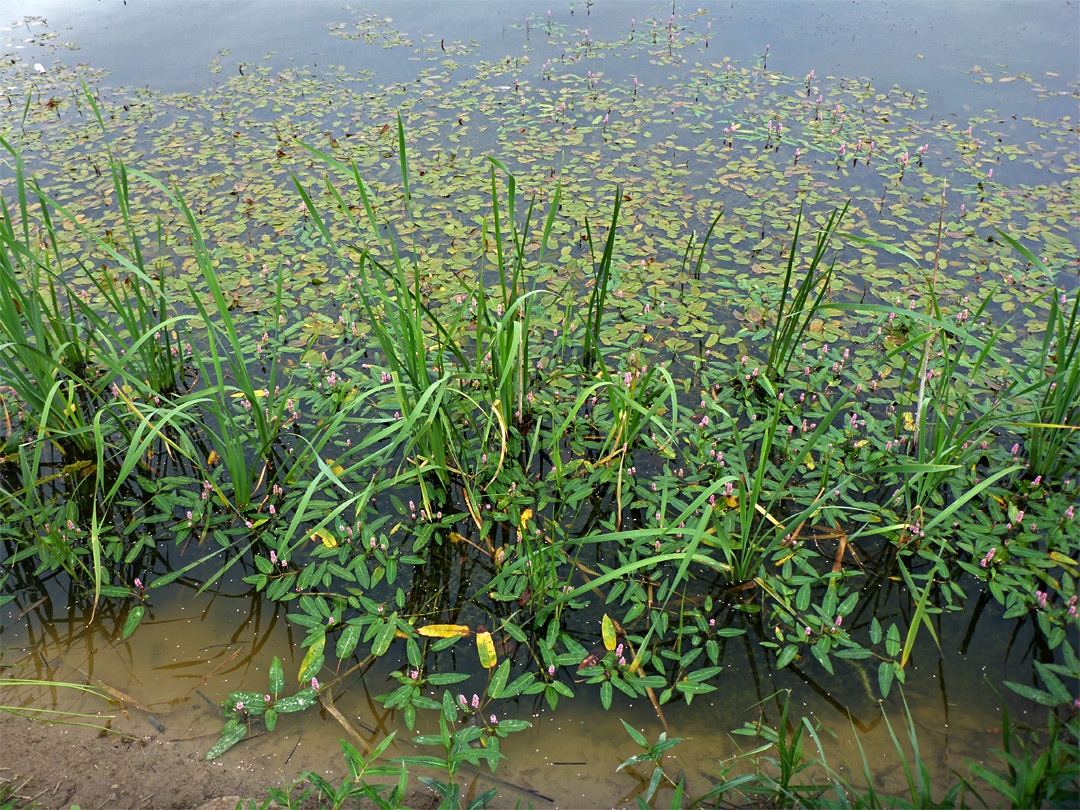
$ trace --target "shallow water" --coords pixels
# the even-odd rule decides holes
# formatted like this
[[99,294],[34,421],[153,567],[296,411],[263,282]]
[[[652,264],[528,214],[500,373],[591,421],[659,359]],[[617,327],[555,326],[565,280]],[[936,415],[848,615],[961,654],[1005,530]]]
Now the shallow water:
[[[217,707],[233,689],[265,690],[271,658],[281,656],[286,673],[296,673],[304,651],[278,608],[229,585],[194,598],[190,586],[148,598],[149,614],[130,641],[117,640],[124,616],[99,615],[91,625],[84,610],[68,611],[47,600],[20,619],[23,597],[3,608],[3,676],[86,683],[106,689],[113,698],[108,708],[98,699],[42,688],[0,686],[0,704],[112,715],[112,720],[80,719],[132,736],[174,741],[199,756],[215,741],[222,724]],[[663,708],[669,735],[686,739],[668,755],[668,774],[686,777],[689,796],[706,792],[718,775],[720,762],[757,747],[754,739],[730,734],[747,722],[777,723],[776,690],[792,688],[791,714],[808,716],[818,725],[830,765],[858,767],[862,746],[879,790],[903,790],[903,772],[871,685],[876,671],[864,662],[836,662],[837,676],[830,678],[803,661],[776,673],[771,661],[736,638],[714,683],[719,691]],[[916,645],[903,695],[919,736],[920,751],[935,778],[946,778],[966,760],[988,761],[988,750],[1000,746],[1000,698],[1006,699],[1013,722],[1035,725],[1041,720],[1022,699],[998,686],[1002,679],[1024,680],[1031,664],[1030,631],[1000,620],[1000,611],[988,607],[973,625],[967,614],[947,614],[940,626],[941,656],[926,636]],[[463,774],[463,784],[500,788],[500,806],[512,806],[518,794],[540,807],[539,793],[561,807],[631,806],[646,785],[652,769],[616,772],[618,764],[638,752],[619,721],[624,719],[654,741],[664,729],[650,703],[618,696],[606,712],[584,687],[580,696],[551,711],[539,696],[500,703],[499,716],[531,720],[535,727],[502,741],[507,759],[495,774],[503,783],[492,783],[474,771]],[[327,712],[316,709],[283,717],[274,733],[255,736],[224,755],[227,766],[260,768],[270,783],[306,769],[329,774],[344,774],[337,739],[351,737]],[[371,699],[397,686],[387,675],[396,663],[382,659],[362,676],[354,673],[333,690],[335,705],[371,745],[395,730],[400,741],[413,738],[401,719]],[[474,674],[454,691],[481,691],[486,679],[470,651],[441,667]],[[904,737],[904,708],[896,691],[882,707],[899,735]],[[417,748],[404,744],[390,748],[386,756],[415,755]],[[438,732],[421,712],[416,732]],[[562,679],[572,684],[572,669]]]

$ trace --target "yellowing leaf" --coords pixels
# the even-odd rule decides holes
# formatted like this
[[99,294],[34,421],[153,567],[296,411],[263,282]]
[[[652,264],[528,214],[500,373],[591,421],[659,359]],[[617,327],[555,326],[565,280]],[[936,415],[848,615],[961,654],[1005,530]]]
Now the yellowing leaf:
[[609,615],[604,614],[602,618],[602,637],[605,648],[609,651],[615,650],[617,644],[616,635],[614,624]]
[[497,657],[495,647],[490,633],[485,631],[477,633],[476,638],[480,662],[484,668],[488,669],[495,668],[497,661]]
[[327,458],[325,460],[327,464],[331,466],[332,472],[336,475],[340,475],[344,473],[344,469],[342,465],[335,464],[334,460]]
[[910,431],[915,431],[915,421],[912,412],[904,412],[903,415],[904,425],[904,429]]
[[207,458],[207,463],[211,466],[217,465],[222,459],[219,453],[215,450],[211,450]]
[[520,524],[523,530],[526,523],[534,515],[532,508],[526,508],[521,514],[520,520]]
[[435,624],[418,628],[418,633],[422,636],[433,638],[446,638],[456,636],[467,636],[471,634],[471,629],[467,626],[447,624]]
[[725,501],[727,508],[734,508],[738,506],[738,496],[734,495],[727,495]]
[[320,540],[326,548],[336,548],[338,544],[337,540],[328,532],[322,529],[317,529],[312,532],[313,537]]
[[[316,661],[322,659],[325,642],[325,634],[321,634],[307,651],[303,659],[300,667],[298,679],[300,683],[306,683],[315,673],[313,672],[309,673],[309,669],[315,665]],[[315,670],[319,669],[316,665]]]
[[[265,397],[268,393],[267,389],[258,389],[254,391],[255,397]],[[241,398],[247,396],[242,392],[238,391],[231,394],[230,397],[233,398]]]
[[1070,566],[1074,567],[1078,565],[1077,561],[1072,559],[1061,553],[1056,551],[1049,552],[1049,557],[1055,562],[1063,566]]

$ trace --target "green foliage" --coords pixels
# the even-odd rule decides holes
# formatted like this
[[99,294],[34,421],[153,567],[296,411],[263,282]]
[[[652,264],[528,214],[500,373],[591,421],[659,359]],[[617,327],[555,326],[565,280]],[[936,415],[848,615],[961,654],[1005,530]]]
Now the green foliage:
[[[388,767],[345,747],[350,781],[309,780],[326,802],[401,803],[408,764],[438,766],[441,776],[428,781],[448,807],[460,805],[461,769],[499,761],[499,741],[521,721],[490,719],[498,701],[542,693],[547,704],[594,692],[606,709],[623,696],[665,704],[717,691],[727,639],[744,635],[785,667],[833,679],[841,661],[857,667],[868,695],[888,696],[944,612],[960,612],[973,588],[1003,606],[1007,620],[1030,616],[1044,645],[1066,663],[1039,662],[1039,684],[1006,684],[1025,698],[1063,710],[1074,654],[1078,528],[1074,518],[1078,385],[1077,307],[1057,288],[1030,294],[926,277],[923,196],[881,169],[904,219],[892,246],[861,221],[837,251],[840,188],[823,195],[796,162],[794,191],[757,195],[682,244],[678,225],[709,220],[665,187],[672,173],[655,165],[643,188],[616,184],[601,248],[596,204],[575,164],[556,180],[491,159],[462,169],[423,146],[429,130],[409,141],[402,111],[381,149],[317,148],[282,133],[273,171],[290,178],[300,205],[271,182],[251,198],[243,227],[218,215],[212,191],[130,168],[107,146],[101,189],[116,207],[93,215],[26,171],[19,146],[3,141],[14,175],[0,227],[0,396],[16,417],[0,491],[5,583],[62,569],[96,601],[127,599],[118,635],[131,638],[145,614],[139,572],[160,563],[164,543],[186,551],[147,587],[159,589],[212,564],[204,589],[238,568],[257,592],[288,605],[288,621],[304,631],[301,680],[316,678],[332,654],[343,665],[390,656],[409,660],[380,701],[413,728],[420,712],[440,712],[440,734],[417,738],[439,756],[405,758]],[[771,748],[776,775],[753,788],[781,803],[810,803],[849,787],[806,777],[812,724],[788,722],[785,702],[779,727],[754,729]],[[230,694],[217,757],[261,722],[272,732],[280,714],[315,706],[313,687],[287,696],[276,658],[270,695]],[[1019,747],[1008,755],[1010,801],[1030,801],[1068,795],[1069,759]],[[439,669],[444,649],[483,632],[494,635],[489,679],[473,706],[430,696],[468,676]],[[774,174],[772,118],[755,110],[737,136],[759,157],[729,157],[740,167]],[[906,771],[911,804],[936,803],[908,717]],[[701,113],[751,87],[732,74],[694,101]],[[861,620],[883,583],[896,583],[901,614]],[[433,616],[469,616],[464,633],[433,639],[420,632]],[[996,319],[1019,306],[1045,334],[1020,343],[1014,323]],[[352,187],[307,178],[296,144]],[[661,780],[665,737],[629,763],[654,761],[649,802]],[[597,649],[600,611],[620,618],[617,646]],[[899,278],[926,304],[875,302]],[[806,148],[828,165],[837,144],[824,127]],[[1042,284],[1054,271],[1004,233]],[[88,89],[84,97],[103,135],[114,130]],[[369,787],[366,778],[385,766],[398,788]],[[884,549],[865,567],[848,559],[875,544]],[[811,222],[819,229],[811,252],[799,240]],[[934,142],[950,154],[959,144],[952,133]],[[1072,255],[1051,232],[1049,255]],[[895,268],[877,255],[883,249],[909,263]],[[752,783],[741,776],[723,783],[729,792]],[[961,149],[958,172],[978,170]],[[652,197],[681,209],[670,219]],[[858,299],[851,280],[868,279]]]
[[[650,744],[642,734],[621,719],[624,727],[636,744],[642,749],[642,753],[633,756],[623,762],[615,771],[619,771],[630,766],[650,762],[654,767],[646,790],[644,799],[646,803],[651,802],[662,779],[673,786],[676,784],[664,773],[662,763],[665,752],[682,742],[683,738],[668,738],[666,731],[661,733],[656,743]],[[678,802],[673,801],[673,806],[679,806]]]
[[308,684],[293,694],[285,695],[285,682],[281,661],[275,655],[269,673],[269,692],[264,694],[247,690],[232,691],[222,704],[222,713],[226,721],[220,733],[220,738],[207,752],[204,758],[208,760],[216,759],[245,738],[251,729],[252,723],[261,719],[268,732],[272,732],[282,714],[304,711],[318,702],[318,682],[313,676]]

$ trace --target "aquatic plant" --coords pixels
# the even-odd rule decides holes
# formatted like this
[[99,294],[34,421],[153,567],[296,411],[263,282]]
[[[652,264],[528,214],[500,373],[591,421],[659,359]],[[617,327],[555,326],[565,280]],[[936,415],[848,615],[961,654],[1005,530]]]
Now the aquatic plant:
[[[990,200],[981,161],[1014,156],[1001,146],[968,149],[972,131],[922,120],[933,147],[918,149],[880,121],[919,113],[923,97],[836,82],[813,104],[809,87],[756,66],[690,69],[696,81],[631,94],[571,73],[570,58],[543,68],[545,86],[520,93],[520,122],[507,124],[501,86],[516,68],[486,63],[452,119],[415,115],[414,102],[445,110],[427,73],[411,96],[371,96],[364,132],[340,133],[303,99],[326,96],[311,74],[282,83],[255,69],[201,100],[233,123],[268,100],[284,110],[275,125],[199,129],[182,117],[152,132],[197,143],[195,155],[169,151],[132,163],[121,126],[143,113],[103,111],[89,90],[74,100],[94,112],[86,160],[71,165],[80,197],[49,177],[32,183],[11,146],[16,206],[4,209],[5,313],[5,396],[29,441],[12,437],[0,490],[5,568],[88,578],[96,601],[137,597],[120,634],[138,641],[145,593],[136,567],[151,559],[159,589],[199,571],[206,589],[234,570],[303,629],[301,680],[330,680],[403,652],[408,663],[378,702],[412,728],[421,712],[440,712],[440,730],[419,740],[439,753],[392,764],[393,791],[365,786],[377,756],[343,748],[352,782],[310,778],[327,802],[400,803],[408,765],[438,765],[443,775],[430,783],[449,805],[459,802],[462,770],[499,759],[499,739],[521,728],[481,710],[524,695],[554,705],[595,691],[602,706],[647,697],[662,721],[667,704],[723,689],[722,664],[732,637],[765,654],[763,684],[790,673],[828,686],[851,664],[868,699],[886,697],[940,632],[936,616],[968,605],[971,589],[1032,625],[1049,654],[1068,657],[1075,620],[1077,526],[1071,510],[1077,392],[1076,307],[1060,289],[1029,291],[1006,280],[1018,261],[976,236],[985,223],[1037,221],[1048,264],[1016,247],[1037,284],[1048,284],[1072,245],[1042,213],[1063,210],[1054,190]],[[776,774],[754,788],[780,803],[878,802],[867,773],[868,798],[807,757],[817,727],[788,721],[785,704],[780,729],[761,732],[776,751]],[[303,686],[303,701],[235,695],[215,756],[288,706],[334,705],[322,690]],[[451,646],[487,681],[460,709],[440,664]],[[1008,759],[1016,796],[1028,800],[1030,774],[1070,767],[1065,755]],[[47,140],[31,125],[20,147],[37,160],[62,159],[66,130]],[[966,204],[950,221],[922,189],[937,182],[942,157],[952,161],[949,205]],[[905,802],[931,804],[937,794],[915,749]],[[1055,679],[1014,691],[1063,709],[1059,664],[1043,664]],[[690,44],[673,18],[653,59],[668,65]],[[1049,325],[1017,362],[1018,310]],[[926,274],[920,262],[939,258],[944,233],[960,274]],[[466,154],[485,127],[505,161]],[[569,150],[562,172],[534,156]],[[664,777],[655,745],[649,801]],[[616,48],[585,36],[579,56]],[[1066,143],[1068,126],[1032,124]],[[569,110],[558,94],[588,85]],[[883,249],[906,257],[901,267],[878,257]],[[819,234],[808,250],[800,235],[813,224]],[[332,177],[310,179],[311,158]],[[878,611],[881,590],[900,607]],[[1003,277],[999,288],[965,274]],[[733,119],[719,140],[715,116]],[[672,163],[684,151],[701,167]],[[937,234],[923,231],[936,208]]]

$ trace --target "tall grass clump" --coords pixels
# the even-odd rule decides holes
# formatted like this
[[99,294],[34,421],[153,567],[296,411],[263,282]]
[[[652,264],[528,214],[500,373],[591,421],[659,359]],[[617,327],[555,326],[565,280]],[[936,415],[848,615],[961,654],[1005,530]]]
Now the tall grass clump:
[[53,277],[54,270],[48,253],[39,249],[39,235],[32,226],[32,204],[36,199],[16,148],[0,139],[14,160],[17,209],[10,209],[6,200],[0,200],[3,216],[0,225],[0,354],[0,381],[14,392],[28,423],[37,429],[37,439],[86,457],[94,446],[90,422],[95,409],[109,383],[91,375],[93,337],[70,317],[71,303],[62,301],[63,287]]
[[[1029,475],[1057,481],[1075,475],[1080,469],[1080,293],[1075,293],[1070,307],[1068,294],[1055,288],[1044,294],[1049,299],[1049,311],[1041,342],[1035,347],[1031,361],[1018,376],[1014,397],[1031,402],[1022,420],[1012,425],[1023,430]],[[1038,271],[1050,276],[1049,271],[1040,259],[1009,235],[999,231],[1000,235]]]
[[780,296],[777,303],[776,316],[768,351],[765,375],[768,380],[777,381],[785,377],[809,325],[830,292],[830,284],[835,268],[835,260],[824,267],[826,254],[847,210],[847,205],[841,210],[834,210],[818,237],[808,266],[800,282],[792,289],[792,278],[795,271],[802,220],[802,210],[798,215],[793,233]]

